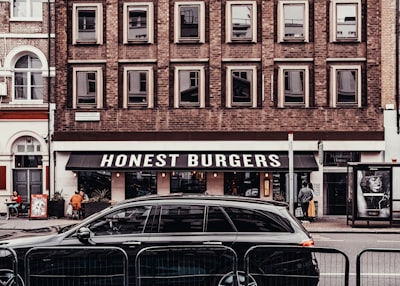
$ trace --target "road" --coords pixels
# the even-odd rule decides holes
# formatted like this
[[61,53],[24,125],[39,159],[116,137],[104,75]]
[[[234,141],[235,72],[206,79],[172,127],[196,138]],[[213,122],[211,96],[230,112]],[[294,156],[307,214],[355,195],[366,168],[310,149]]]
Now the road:
[[[391,249],[400,249],[400,235],[398,234],[355,233],[319,233],[313,235],[316,247],[324,247],[337,249],[345,253],[349,259],[350,267],[350,286],[356,285],[356,264],[357,256],[364,250],[368,248]],[[400,253],[393,253],[389,254],[381,253],[370,253],[362,255],[361,265],[361,269],[368,269],[362,271],[365,273],[369,273],[368,284],[361,284],[364,285],[400,285],[400,277],[394,273],[399,273],[398,267],[398,263],[393,263],[400,258]],[[379,282],[373,282],[377,275],[371,273],[379,272],[379,279],[383,279]],[[387,273],[391,273],[383,275],[382,273]]]

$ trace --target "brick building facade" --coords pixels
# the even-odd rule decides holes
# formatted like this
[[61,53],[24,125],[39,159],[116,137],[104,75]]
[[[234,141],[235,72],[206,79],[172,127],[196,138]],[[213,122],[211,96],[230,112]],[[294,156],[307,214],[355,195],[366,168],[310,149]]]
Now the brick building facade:
[[[55,189],[62,189],[68,194],[83,186],[89,193],[100,188],[110,189],[112,200],[119,200],[142,193],[201,192],[227,194],[238,188],[240,194],[289,201],[288,167],[289,133],[293,133],[295,190],[302,180],[311,180],[314,184],[319,205],[318,214],[344,214],[347,161],[384,161],[384,133],[381,88],[381,5],[370,5],[364,0],[347,1],[335,0],[322,2],[304,1],[138,1],[132,2],[110,1],[56,1],[56,76],[55,95],[56,110],[53,147],[57,161],[54,171],[56,180]],[[175,165],[168,161],[176,155],[188,164]],[[203,156],[209,161],[191,165],[189,160]],[[94,178],[101,175],[107,183],[92,186]],[[276,155],[279,160],[277,169],[271,159]]]
[[[55,73],[54,50],[55,52],[54,2],[23,1],[16,3],[11,1],[1,0],[0,5],[0,127],[1,132],[0,141],[0,202],[9,201],[13,191],[18,191],[22,196],[25,202],[30,201],[30,194],[48,194],[50,189],[50,174],[51,156],[48,143],[49,135],[52,131],[50,110],[54,108],[50,103],[54,101],[53,97]],[[6,209],[5,203],[0,205],[0,212],[4,213]]]

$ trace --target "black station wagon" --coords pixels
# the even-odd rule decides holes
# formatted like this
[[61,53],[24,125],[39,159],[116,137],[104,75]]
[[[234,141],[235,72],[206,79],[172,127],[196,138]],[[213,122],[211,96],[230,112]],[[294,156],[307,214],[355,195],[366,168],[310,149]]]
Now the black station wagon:
[[[285,246],[303,249],[314,245],[312,238],[297,219],[288,212],[287,204],[242,197],[206,195],[171,194],[167,195],[146,196],[120,202],[83,220],[79,223],[65,228],[53,235],[0,241],[0,247],[13,250],[18,258],[19,283],[44,286],[43,282],[34,283],[36,277],[46,278],[46,285],[124,285],[123,281],[102,284],[96,282],[96,275],[104,275],[116,267],[118,255],[111,255],[115,248],[121,249],[126,253],[128,285],[249,285],[253,286],[272,285],[317,285],[319,280],[318,264],[312,252],[302,251],[287,252],[280,247],[269,248],[269,252],[257,253],[245,265],[247,252],[256,246]],[[207,248],[224,247],[232,251],[237,258],[237,271],[232,271],[229,267],[225,269],[220,262],[225,259],[226,251],[213,258],[197,255],[181,255],[175,261],[169,256],[157,255],[158,261],[156,266],[150,262],[144,265],[144,270],[137,267],[138,262],[137,257],[145,249],[156,250],[160,247],[181,246],[196,246],[204,246],[202,251],[207,252]],[[111,259],[91,258],[89,263],[74,251],[74,247],[88,251],[109,248]],[[197,277],[196,282],[187,280],[183,282],[177,278],[191,272],[200,265],[204,269],[193,271],[222,274]],[[168,281],[156,279],[138,281],[138,276],[156,276],[161,273],[171,274]],[[43,250],[34,263],[26,259],[27,254],[34,248]],[[99,270],[93,270],[91,275],[81,275],[80,268],[97,266]],[[2,259],[0,267],[7,269]],[[2,274],[10,276],[9,270]],[[28,276],[31,283],[25,283]],[[107,260],[108,265],[101,266]],[[65,261],[75,261],[70,264]]]

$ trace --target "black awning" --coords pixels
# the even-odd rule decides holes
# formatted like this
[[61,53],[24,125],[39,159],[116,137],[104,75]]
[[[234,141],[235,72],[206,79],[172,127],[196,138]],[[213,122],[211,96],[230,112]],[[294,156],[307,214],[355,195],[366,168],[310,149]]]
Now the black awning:
[[[147,152],[72,152],[66,166],[66,170],[105,170],[114,171],[153,170],[196,170],[219,171],[288,171],[289,167],[288,153],[258,151],[246,152],[241,151],[235,152],[212,152],[208,151],[186,152],[153,152],[149,151]],[[307,153],[296,154],[294,153],[294,171],[313,171],[318,170],[318,165],[313,154]]]

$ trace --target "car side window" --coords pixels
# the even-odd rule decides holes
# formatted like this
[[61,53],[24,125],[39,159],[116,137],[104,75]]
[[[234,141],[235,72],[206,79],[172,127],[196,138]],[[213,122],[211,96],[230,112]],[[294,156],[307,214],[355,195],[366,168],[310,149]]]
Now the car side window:
[[223,211],[220,207],[212,206],[208,208],[208,214],[207,218],[206,231],[209,232],[236,232],[236,231],[227,217]]
[[142,233],[148,220],[149,215],[151,210],[151,206],[138,206],[119,210],[108,214],[96,220],[89,225],[90,230],[96,235],[110,235],[125,234]]
[[159,232],[163,233],[180,232],[203,232],[204,216],[204,206],[198,206],[166,205],[162,205],[160,215]]
[[268,211],[268,215],[264,212],[260,212],[256,210],[242,209],[240,208],[226,207],[225,210],[233,222],[238,232],[290,232],[287,227],[287,225],[282,225],[282,218],[277,214],[272,213]]

